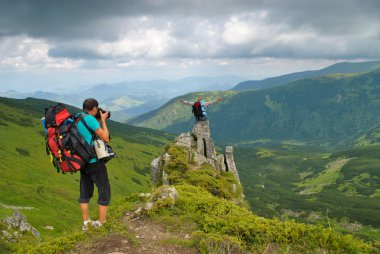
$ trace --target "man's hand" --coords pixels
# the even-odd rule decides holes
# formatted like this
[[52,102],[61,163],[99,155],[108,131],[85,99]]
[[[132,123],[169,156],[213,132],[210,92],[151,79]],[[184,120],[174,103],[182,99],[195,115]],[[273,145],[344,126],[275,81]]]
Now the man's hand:
[[106,120],[108,117],[109,112],[108,111],[104,113],[101,111],[100,112],[101,120]]

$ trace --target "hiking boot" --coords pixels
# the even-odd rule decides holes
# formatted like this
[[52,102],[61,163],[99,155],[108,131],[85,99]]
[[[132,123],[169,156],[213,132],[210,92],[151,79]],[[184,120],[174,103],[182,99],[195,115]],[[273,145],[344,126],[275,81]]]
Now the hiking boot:
[[91,224],[93,228],[101,227],[103,224],[98,220],[94,221],[92,221],[92,224]]
[[91,225],[92,225],[94,221],[93,222],[90,218],[90,220],[84,222],[83,226],[82,227],[82,231],[87,231]]

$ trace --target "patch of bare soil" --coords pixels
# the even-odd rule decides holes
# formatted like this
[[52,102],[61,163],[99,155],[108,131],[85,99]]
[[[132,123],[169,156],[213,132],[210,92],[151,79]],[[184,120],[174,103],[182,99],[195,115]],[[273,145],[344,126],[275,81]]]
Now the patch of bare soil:
[[187,247],[185,243],[190,241],[190,234],[180,229],[174,229],[164,223],[153,221],[148,218],[144,219],[140,218],[131,219],[128,215],[125,218],[129,231],[132,237],[128,237],[117,234],[110,234],[91,243],[81,243],[71,253],[90,254],[120,254],[125,253],[138,254],[142,253],[147,254],[192,254],[199,253],[196,247]]

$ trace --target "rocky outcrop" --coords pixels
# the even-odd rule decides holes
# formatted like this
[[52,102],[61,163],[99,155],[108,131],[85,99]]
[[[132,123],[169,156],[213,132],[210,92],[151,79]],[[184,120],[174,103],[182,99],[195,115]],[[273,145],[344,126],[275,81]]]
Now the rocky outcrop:
[[134,217],[143,215],[144,214],[155,209],[163,207],[163,206],[172,207],[177,203],[178,197],[178,193],[175,187],[170,186],[166,185],[161,185],[153,194],[149,193],[141,193],[140,192],[139,197],[142,201],[146,201],[145,205],[138,208],[134,213]]
[[231,146],[227,146],[225,150],[225,157],[226,171],[232,172],[237,180],[240,182],[240,181],[237,169],[234,161],[233,152],[233,147]]
[[33,236],[39,239],[40,237],[40,233],[33,226],[28,223],[27,219],[22,213],[15,209],[13,215],[5,218],[4,221],[7,227],[7,230],[2,230],[3,238],[11,242],[15,242],[19,240],[18,239],[22,237],[22,235],[30,232]]
[[[176,138],[175,145],[185,148],[189,157],[188,159],[193,166],[192,168],[195,169],[205,163],[209,164],[216,170],[223,172],[232,172],[232,173],[240,185],[240,181],[237,169],[234,161],[233,152],[233,146],[226,146],[224,154],[217,154],[215,148],[213,140],[211,137],[210,130],[209,121],[198,121],[194,126],[191,132],[183,133]],[[151,166],[151,172],[152,180],[155,186],[163,185],[170,185],[167,172],[165,172],[164,166],[172,160],[168,153],[165,153],[152,161]]]

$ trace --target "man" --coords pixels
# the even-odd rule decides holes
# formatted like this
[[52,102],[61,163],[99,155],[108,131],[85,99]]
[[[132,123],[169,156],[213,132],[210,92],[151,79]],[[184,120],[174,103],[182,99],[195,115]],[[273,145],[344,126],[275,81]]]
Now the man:
[[202,97],[200,96],[199,96],[197,102],[187,101],[180,99],[178,101],[186,105],[189,105],[193,107],[193,112],[196,118],[196,121],[204,121],[208,120],[206,110],[207,107],[220,101],[222,101],[222,98],[218,98],[218,99],[212,101],[204,102]]
[[[87,167],[80,171],[80,198],[78,199],[82,213],[83,223],[83,230],[87,229],[90,224],[94,227],[99,227],[106,221],[107,211],[111,194],[109,181],[106,167],[104,161],[98,161],[95,155],[90,161]],[[82,114],[84,115],[83,119],[87,126],[85,126],[80,120],[77,124],[78,131],[83,136],[87,143],[93,146],[93,132],[99,138],[106,142],[110,142],[109,133],[106,122],[109,112],[102,113],[98,107],[98,102],[92,98],[84,100]],[[94,183],[98,189],[98,207],[99,219],[95,221],[91,221],[89,213],[89,203],[94,191]],[[99,122],[95,117],[99,111],[100,118]]]

